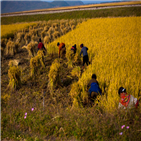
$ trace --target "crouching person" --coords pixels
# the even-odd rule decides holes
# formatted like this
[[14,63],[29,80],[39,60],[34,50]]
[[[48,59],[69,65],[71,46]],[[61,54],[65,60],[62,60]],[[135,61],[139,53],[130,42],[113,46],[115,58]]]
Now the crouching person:
[[58,41],[57,45],[59,49],[59,54],[58,54],[60,59],[61,56],[61,58],[65,58],[66,52],[66,50],[65,43],[59,43]]
[[135,99],[132,95],[128,95],[126,92],[126,89],[122,87],[120,87],[118,92],[120,97],[120,99],[118,107],[120,109],[121,108],[126,109],[137,108],[139,105],[139,101],[138,101],[136,97]]
[[95,98],[96,100],[96,97],[100,94],[101,95],[102,94],[102,90],[100,89],[98,81],[96,79],[96,75],[94,74],[93,73],[92,78],[89,83],[88,82],[87,88],[90,87],[88,91],[89,99],[92,103],[94,100]]

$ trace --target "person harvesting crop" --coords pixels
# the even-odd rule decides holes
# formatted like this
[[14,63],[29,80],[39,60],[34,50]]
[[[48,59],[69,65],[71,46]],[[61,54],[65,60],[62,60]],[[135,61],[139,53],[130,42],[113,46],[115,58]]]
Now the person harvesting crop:
[[71,51],[72,49],[74,56],[76,53],[76,49],[77,51],[76,47],[76,43],[75,45],[71,47]]
[[40,37],[38,47],[37,52],[39,50],[43,50],[44,51],[44,55],[46,51],[46,47],[45,49],[43,42],[42,44],[41,39]]
[[65,56],[66,52],[66,50],[65,43],[59,43],[58,41],[57,45],[59,48],[59,59],[61,54],[61,58]]
[[[96,74],[94,74],[92,75],[92,78],[89,83],[88,83],[87,88],[89,88],[88,93],[89,93],[89,97],[90,99],[92,98],[95,99],[97,97],[97,95],[99,95],[100,94],[101,96],[102,90],[100,89],[98,81],[96,80],[97,77],[96,77]],[[90,88],[89,87],[90,87]]]
[[84,64],[86,63],[88,67],[89,58],[88,60],[88,53],[87,52],[88,48],[86,46],[85,48],[83,44],[80,45],[81,48],[80,57],[83,52],[83,70],[84,68]]
[[120,97],[119,105],[118,106],[119,110],[121,108],[126,109],[137,108],[139,105],[139,101],[138,101],[136,97],[135,99],[132,95],[128,95],[126,92],[126,89],[122,87],[120,87],[118,91],[118,93]]

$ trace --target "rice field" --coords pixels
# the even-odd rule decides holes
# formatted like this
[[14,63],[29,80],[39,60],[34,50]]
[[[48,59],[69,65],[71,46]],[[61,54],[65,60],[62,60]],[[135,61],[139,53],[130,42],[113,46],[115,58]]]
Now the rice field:
[[126,88],[127,92],[138,98],[141,94],[140,90],[141,86],[140,79],[141,81],[141,46],[140,48],[141,38],[140,34],[141,30],[140,26],[141,24],[141,17],[126,17],[122,18],[105,18],[91,19],[85,22],[84,22],[71,32],[66,34],[66,35],[61,37],[50,44],[46,45],[48,49],[55,48],[54,52],[58,51],[57,45],[56,47],[57,42],[64,42],[66,45],[66,49],[70,49],[72,45],[76,44],[77,48],[77,53],[80,54],[80,44],[82,43],[89,49],[88,51],[89,59],[91,63],[82,75],[82,76],[77,83],[81,87],[81,91],[77,95],[81,94],[81,99],[86,90],[86,86],[91,77],[93,73],[96,73],[100,86],[104,93],[104,97],[103,95],[101,101],[101,105],[107,110],[113,110],[117,107],[119,99],[118,92],[119,87],[122,86]]
[[12,34],[17,31],[20,30],[24,29],[25,28],[30,26],[31,25],[35,25],[35,23],[19,23],[15,24],[3,25],[1,25],[1,36],[2,38],[7,36],[8,34]]

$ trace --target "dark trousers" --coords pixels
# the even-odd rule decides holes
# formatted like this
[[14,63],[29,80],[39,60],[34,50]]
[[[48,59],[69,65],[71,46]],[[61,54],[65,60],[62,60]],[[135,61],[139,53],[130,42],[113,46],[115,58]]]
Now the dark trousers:
[[88,67],[89,58],[88,60],[88,55],[84,55],[86,56],[83,56],[83,67],[85,63],[86,63]]

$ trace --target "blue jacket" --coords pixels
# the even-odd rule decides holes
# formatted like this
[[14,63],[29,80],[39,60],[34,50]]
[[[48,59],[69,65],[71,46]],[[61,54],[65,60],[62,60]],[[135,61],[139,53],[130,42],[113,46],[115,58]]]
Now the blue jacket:
[[86,47],[82,47],[80,54],[80,57],[83,52],[83,57],[87,55],[88,55],[87,52],[88,48]]
[[98,84],[96,82],[92,82],[91,85],[90,90],[89,88],[90,95],[91,93],[92,92],[96,92],[101,94],[101,89],[100,89]]

